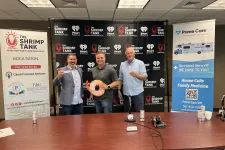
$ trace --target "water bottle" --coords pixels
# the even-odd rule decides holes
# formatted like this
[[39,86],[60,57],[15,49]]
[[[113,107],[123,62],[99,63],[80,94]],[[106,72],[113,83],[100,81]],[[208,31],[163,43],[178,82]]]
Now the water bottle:
[[36,112],[34,110],[32,115],[33,123],[33,124],[37,124],[37,119]]

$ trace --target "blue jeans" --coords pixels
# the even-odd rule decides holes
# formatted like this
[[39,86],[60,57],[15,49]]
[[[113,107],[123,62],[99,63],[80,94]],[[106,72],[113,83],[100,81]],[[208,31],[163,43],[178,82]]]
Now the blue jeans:
[[95,105],[96,109],[96,113],[111,113],[112,111],[113,100],[109,98],[108,99],[98,100],[94,100]]
[[64,115],[70,115],[83,114],[83,104],[81,103],[82,104],[70,105],[61,105],[63,108]]
[[[140,95],[130,96],[131,100],[131,110],[132,110],[136,112],[140,112],[140,110],[144,110],[144,98],[143,91],[142,93],[138,94]],[[129,96],[124,95],[124,112],[128,112],[130,107],[129,98]]]

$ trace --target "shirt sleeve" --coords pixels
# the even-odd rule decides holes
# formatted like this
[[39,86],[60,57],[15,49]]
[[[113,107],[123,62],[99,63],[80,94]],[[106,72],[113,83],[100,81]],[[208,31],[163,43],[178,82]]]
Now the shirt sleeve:
[[123,80],[123,78],[122,67],[123,63],[120,64],[119,76],[118,80]]
[[140,64],[140,74],[145,75],[147,77],[148,77],[145,65],[142,61]]

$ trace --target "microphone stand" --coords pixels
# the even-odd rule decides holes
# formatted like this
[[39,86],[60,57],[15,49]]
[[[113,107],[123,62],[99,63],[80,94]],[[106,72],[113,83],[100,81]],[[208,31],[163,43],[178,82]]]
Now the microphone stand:
[[125,119],[126,122],[136,122],[136,120],[133,115],[132,113],[131,115],[131,109],[132,103],[131,102],[131,98],[132,97],[128,96],[130,106],[129,109],[129,113]]

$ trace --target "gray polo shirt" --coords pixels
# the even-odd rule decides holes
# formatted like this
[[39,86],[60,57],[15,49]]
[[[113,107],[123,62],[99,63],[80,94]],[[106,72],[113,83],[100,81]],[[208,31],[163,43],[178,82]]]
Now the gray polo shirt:
[[[97,66],[92,69],[92,76],[94,80],[100,80],[106,84],[107,85],[108,85],[117,80],[118,80],[118,77],[116,73],[115,69],[106,64],[105,64],[103,68],[101,68],[101,69]],[[113,90],[111,89],[106,89],[104,94],[103,95],[98,97],[96,96],[93,98],[96,100],[102,100],[108,98],[112,98],[113,94]]]

